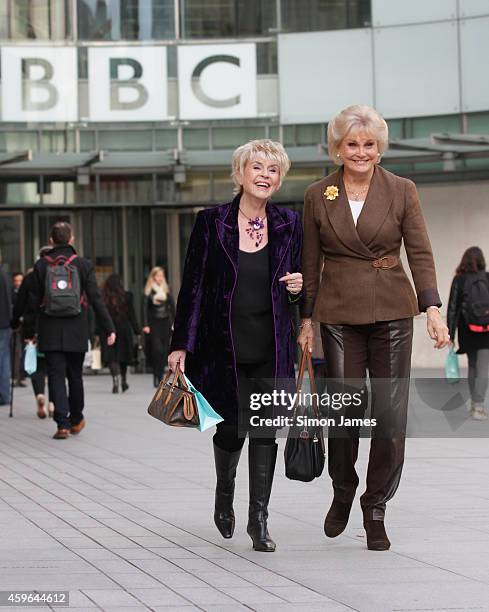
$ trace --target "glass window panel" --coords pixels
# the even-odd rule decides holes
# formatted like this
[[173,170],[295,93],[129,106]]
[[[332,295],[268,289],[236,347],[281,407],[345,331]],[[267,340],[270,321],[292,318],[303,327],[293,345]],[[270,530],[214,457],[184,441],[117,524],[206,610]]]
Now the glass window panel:
[[210,189],[210,185],[211,183],[209,173],[187,173],[187,181],[179,187],[179,202],[188,203],[209,202],[211,198]]
[[0,3],[0,39],[7,39],[9,34],[8,27],[8,4],[5,0]]
[[276,27],[276,19],[275,2],[270,0],[181,0],[182,28],[183,36],[190,38],[208,38],[238,36],[268,35],[270,29]]
[[68,133],[63,131],[44,131],[41,135],[41,150],[45,152],[67,152],[74,151],[74,138],[72,132]]
[[80,151],[83,152],[94,151],[96,148],[96,144],[95,131],[87,130],[80,130]]
[[283,126],[283,133],[282,144],[285,146],[293,146],[296,144],[295,127],[296,126]]
[[274,141],[278,141],[279,139],[279,127],[277,126],[270,126],[269,129],[269,138]]
[[168,255],[167,232],[167,214],[159,210],[153,210],[152,227],[153,257],[153,264],[156,266],[162,266],[168,274]]
[[44,180],[44,189],[42,197],[42,204],[56,205],[73,204],[74,202],[74,182],[54,181],[50,181],[47,179]]
[[[69,5],[67,0],[12,0],[11,7],[11,38],[16,39],[37,39],[41,40],[52,39],[60,40],[70,36],[71,31],[69,15]],[[6,0],[3,0],[2,4],[7,5]]]
[[36,132],[17,131],[15,132],[0,132],[0,150],[6,152],[17,152],[29,149],[33,151],[38,151],[38,136]]
[[489,134],[489,111],[484,113],[472,113],[467,115],[468,131],[469,133],[482,134]]
[[0,184],[0,204],[40,204],[40,196],[38,190],[38,184],[34,181],[28,182],[16,181],[2,181]]
[[74,185],[74,197],[75,203],[86,204],[94,203],[97,201],[96,192],[96,177],[92,175],[93,176],[89,176],[89,184],[87,185],[79,184],[77,181]]
[[174,0],[78,0],[77,4],[78,12],[78,20],[79,38],[83,40],[134,40],[169,39],[174,37]]
[[311,145],[315,145],[325,141],[325,135],[324,128],[322,124],[306,124],[296,126],[296,143],[298,146]]
[[153,186],[152,175],[140,176],[134,176],[121,174],[110,176],[100,176],[100,190],[99,201],[103,203],[131,203],[138,204],[144,202],[150,202],[154,201]]
[[461,115],[448,115],[444,116],[427,117],[412,119],[412,137],[425,137],[435,133],[441,133],[446,132],[457,133],[461,133]]
[[22,229],[21,220],[21,214],[11,213],[0,213],[0,261],[5,272],[12,274],[15,271],[22,270],[21,246],[23,242],[21,233]]
[[402,139],[404,133],[403,126],[403,122],[402,118],[397,120],[388,120],[387,122],[389,130],[389,138],[392,139],[396,138],[397,139]]
[[214,201],[219,202],[229,202],[233,197],[233,183],[229,172],[214,172],[212,181],[213,191],[212,197]]
[[260,139],[265,137],[265,130],[264,126],[247,126],[243,127],[214,128],[212,133],[213,141],[213,147],[216,149],[233,149],[253,139]]
[[274,199],[278,201],[283,200],[298,199],[302,202],[305,189],[313,182],[324,177],[324,170],[321,168],[300,168],[298,169],[291,169],[285,178],[281,187]]
[[308,0],[307,10],[304,9],[304,0],[282,0],[282,30],[286,32],[297,32],[318,31],[362,27],[370,25],[370,0]]
[[205,150],[209,149],[209,133],[208,129],[201,129],[198,128],[194,129],[183,129],[183,145],[184,149],[194,150],[198,149],[201,150]]
[[259,43],[256,45],[257,55],[257,74],[278,74],[277,46],[276,42],[268,42],[266,43]]
[[111,151],[152,151],[152,134],[151,130],[127,130],[121,129],[119,130],[100,130],[98,133],[98,144],[100,149]]
[[173,176],[169,177],[164,177],[158,176],[156,183],[156,198],[158,202],[169,202],[173,203],[175,200],[175,183],[173,179]]
[[166,130],[155,130],[155,144],[157,150],[163,150],[167,149],[176,148],[178,144],[177,135],[177,130],[171,129]]

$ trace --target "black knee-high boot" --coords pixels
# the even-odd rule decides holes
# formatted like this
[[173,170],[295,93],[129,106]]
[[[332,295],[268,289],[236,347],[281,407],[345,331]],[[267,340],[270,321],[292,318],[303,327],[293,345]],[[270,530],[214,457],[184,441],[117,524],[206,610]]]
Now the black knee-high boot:
[[277,444],[265,445],[249,444],[249,518],[247,531],[253,542],[253,550],[267,552],[274,552],[276,547],[275,542],[271,539],[267,529],[268,507],[271,491],[278,448]]
[[214,454],[217,480],[216,484],[214,521],[219,531],[223,537],[227,539],[231,538],[234,532],[235,520],[233,506],[235,483],[236,472],[241,452],[241,449],[234,452],[229,452],[220,448],[214,442]]

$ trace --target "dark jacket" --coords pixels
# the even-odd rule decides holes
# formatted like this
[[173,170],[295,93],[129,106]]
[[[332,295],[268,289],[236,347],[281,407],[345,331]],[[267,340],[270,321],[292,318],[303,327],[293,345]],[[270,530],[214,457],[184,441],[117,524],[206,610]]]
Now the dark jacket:
[[[171,350],[187,350],[186,372],[192,382],[205,396],[217,412],[229,422],[236,422],[238,399],[236,360],[232,338],[231,313],[233,295],[237,280],[239,248],[238,213],[239,196],[231,203],[207,209],[198,213],[188,247],[181,288],[178,298]],[[295,347],[293,326],[288,296],[284,283],[277,280],[288,272],[300,272],[302,241],[302,229],[299,213],[279,207],[270,202],[267,205],[268,238],[275,345],[275,376],[280,379],[293,378]]]
[[[46,273],[48,263],[44,258],[37,261],[34,268],[34,280],[30,296],[31,308],[38,313],[37,325],[38,341],[40,351],[86,352],[88,347],[89,329],[88,307],[82,307],[80,314],[70,317],[55,317],[44,315],[43,308],[44,292]],[[78,269],[82,294],[86,296],[88,302],[93,308],[102,328],[109,334],[115,331],[114,325],[100,295],[92,262],[82,257],[78,257],[72,262]],[[69,257],[77,252],[71,245],[60,245],[55,247],[48,253],[50,257],[64,256]]]
[[[468,327],[465,317],[464,288],[468,278],[474,274],[465,273],[455,276],[452,282],[447,309],[447,322],[452,342],[457,337],[459,348],[456,353],[461,354],[489,348],[489,333],[480,333],[472,332]],[[489,273],[486,274],[489,284]]]
[[[357,325],[412,317],[432,305],[440,306],[433,256],[416,188],[412,181],[397,176],[376,165],[364,206],[355,227],[343,181],[342,169],[311,185],[306,191],[304,209],[304,246],[302,263],[305,294],[301,314],[324,323]],[[415,293],[399,259],[402,242],[405,247],[415,286]],[[333,193],[330,200],[325,193],[328,187],[338,189],[337,196]],[[318,273],[324,261],[322,274]]]
[[0,329],[10,328],[11,308],[11,284],[10,279],[0,264]]
[[109,308],[109,313],[114,323],[116,331],[116,341],[112,346],[108,346],[106,342],[107,333],[101,334],[105,340],[101,343],[102,354],[102,360],[104,364],[114,362],[126,364],[131,364],[134,360],[134,338],[133,333],[137,335],[141,333],[134,308],[133,299],[133,293],[125,291],[125,311],[123,314],[117,313]]
[[173,298],[169,293],[166,300],[166,301],[162,303],[154,304],[153,297],[155,293],[153,289],[149,294],[144,296],[143,309],[143,327],[147,326],[151,327],[152,322],[160,319],[169,318],[170,325],[172,325],[175,318],[175,306]]
[[17,329],[20,324],[22,316],[27,316],[29,304],[29,295],[30,295],[34,280],[34,276],[33,271],[26,273],[16,295],[15,301],[13,307],[11,325],[12,329]]

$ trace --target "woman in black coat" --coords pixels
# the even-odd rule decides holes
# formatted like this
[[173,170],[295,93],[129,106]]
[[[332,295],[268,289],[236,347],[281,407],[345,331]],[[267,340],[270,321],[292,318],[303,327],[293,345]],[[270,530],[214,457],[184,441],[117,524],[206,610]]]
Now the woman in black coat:
[[162,267],[154,267],[149,274],[144,291],[143,326],[143,332],[149,336],[151,360],[153,365],[154,385],[156,388],[163,375],[168,355],[171,331],[175,317],[175,304]]
[[127,381],[127,368],[134,360],[134,341],[133,334],[140,335],[140,330],[134,309],[132,293],[124,290],[121,278],[115,274],[111,274],[106,281],[102,293],[104,302],[110,314],[116,329],[116,342],[110,347],[104,341],[102,345],[102,363],[108,366],[113,378],[113,393],[118,393],[120,382],[123,393],[129,388]]
[[473,293],[471,288],[476,281],[483,297],[484,292],[489,297],[489,275],[486,271],[484,255],[479,247],[470,247],[463,255],[452,283],[447,312],[447,320],[451,338],[455,341],[455,334],[458,333],[458,354],[467,354],[469,367],[468,378],[471,400],[470,416],[476,420],[484,420],[488,418],[484,408],[484,403],[488,385],[489,359],[489,325],[472,326],[473,329],[481,328],[479,331],[472,331],[469,327],[471,318],[469,302],[469,298]]

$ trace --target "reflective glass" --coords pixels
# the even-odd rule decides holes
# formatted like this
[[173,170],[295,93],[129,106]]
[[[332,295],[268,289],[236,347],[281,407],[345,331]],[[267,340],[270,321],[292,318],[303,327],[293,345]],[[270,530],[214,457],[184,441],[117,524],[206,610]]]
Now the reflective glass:
[[122,175],[100,176],[99,198],[101,203],[133,203],[150,202],[154,201],[153,184],[152,175],[142,176],[133,176],[121,174]]
[[268,35],[271,28],[276,28],[276,19],[275,2],[271,0],[181,0],[182,32],[184,37],[191,38],[211,38],[235,36],[245,36]]
[[139,40],[166,39],[174,37],[174,0],[78,0],[77,4],[78,14],[78,35],[81,40]]
[[13,212],[6,213],[2,212],[0,215],[0,260],[5,271],[9,274],[22,269],[21,247],[22,243],[22,222],[21,214]]
[[[10,38],[15,39],[38,39],[42,40],[51,39],[57,40],[68,38],[71,34],[69,6],[68,0],[11,0],[10,23]],[[4,8],[0,10],[0,17],[6,10],[7,0],[2,0]],[[6,27],[5,23],[0,29]]]
[[436,133],[443,133],[447,132],[454,133],[461,133],[461,115],[446,115],[444,116],[438,116],[417,118],[412,120],[412,130],[411,137],[426,137]]
[[468,129],[469,133],[482,134],[489,135],[489,111],[484,113],[471,113],[467,115]]
[[251,140],[257,139],[261,139],[265,137],[265,130],[264,126],[248,126],[244,127],[215,128],[212,130],[213,148],[218,149],[233,149]]
[[282,0],[282,31],[287,32],[303,32],[365,27],[370,25],[370,0],[308,0],[306,8],[304,0]]
[[185,203],[191,203],[206,202],[210,201],[210,177],[208,173],[195,173],[187,172],[186,182],[180,186],[178,191],[179,197],[179,201]]
[[98,133],[98,144],[100,149],[111,151],[148,151],[152,150],[152,132],[149,130],[127,130],[121,129],[119,130],[100,130]]

